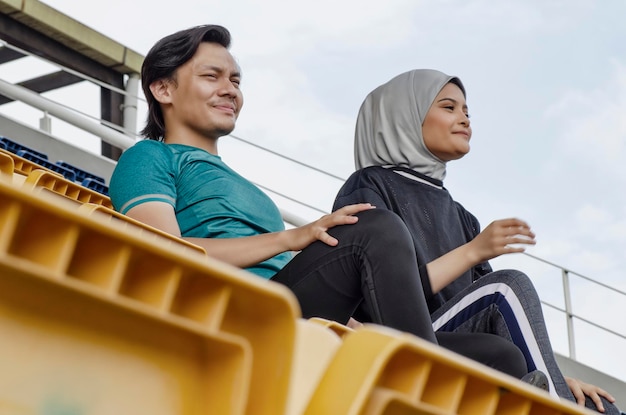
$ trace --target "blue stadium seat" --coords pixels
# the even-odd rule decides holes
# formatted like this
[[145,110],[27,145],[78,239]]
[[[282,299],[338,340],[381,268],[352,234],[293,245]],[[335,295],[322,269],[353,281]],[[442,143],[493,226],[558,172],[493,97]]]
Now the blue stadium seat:
[[86,187],[99,193],[104,194],[102,195],[108,196],[108,186],[105,185],[104,182],[91,178],[86,178],[81,182],[82,186]]
[[0,136],[0,142],[4,144],[6,149],[16,154],[20,155],[19,152],[22,151],[26,151],[39,157],[45,160],[48,160],[48,156],[45,154],[16,142],[4,136]]
[[58,165],[51,162],[46,159],[48,158],[43,158],[38,155],[27,150],[18,150],[17,154],[25,159],[29,160],[60,174],[68,180],[75,181],[76,175],[74,171]]
[[76,181],[81,183],[85,181],[85,179],[92,179],[101,183],[104,184],[105,182],[104,178],[101,177],[82,169],[64,161],[60,160],[56,162],[56,164],[68,169],[73,170],[76,175]]

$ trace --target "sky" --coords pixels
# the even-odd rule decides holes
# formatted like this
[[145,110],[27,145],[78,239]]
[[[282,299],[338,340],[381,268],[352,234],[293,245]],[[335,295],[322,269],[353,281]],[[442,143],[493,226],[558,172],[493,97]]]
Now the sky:
[[[456,200],[476,215],[484,228],[493,220],[516,216],[527,221],[537,235],[537,243],[528,253],[626,292],[626,69],[626,2],[618,0],[462,0],[359,0],[302,2],[270,0],[259,2],[249,0],[213,1],[180,0],[171,3],[158,0],[79,2],[72,0],[43,0],[47,4],[144,55],[159,38],[193,25],[211,23],[225,25],[233,35],[232,52],[243,69],[242,87],[245,103],[234,135],[340,177],[330,177],[252,148],[231,137],[221,138],[220,153],[226,162],[259,185],[273,190],[270,194],[280,205],[311,221],[330,209],[337,190],[354,169],[352,148],[355,122],[360,104],[369,92],[399,73],[416,68],[432,68],[460,77],[465,86],[473,130],[470,155],[449,164],[445,185]],[[626,336],[626,298],[578,278],[570,279],[575,313]],[[626,380],[626,359],[621,358],[626,343],[579,321],[575,326],[578,359],[620,379]],[[517,268],[527,273],[534,281],[542,298],[563,308],[561,270],[519,254],[494,259],[493,268]],[[564,315],[547,307],[546,317],[556,352],[568,354]],[[316,208],[310,209],[293,204],[276,193],[287,195]],[[59,92],[68,97],[75,87]],[[146,115],[140,114],[139,129]]]

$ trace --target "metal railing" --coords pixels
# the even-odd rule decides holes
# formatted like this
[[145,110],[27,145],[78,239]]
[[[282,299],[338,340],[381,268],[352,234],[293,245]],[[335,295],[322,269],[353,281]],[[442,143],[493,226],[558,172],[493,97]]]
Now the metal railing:
[[525,252],[524,255],[534,260],[548,265],[560,271],[561,275],[564,303],[564,308],[542,299],[542,304],[552,309],[559,311],[565,315],[568,340],[568,352],[571,359],[577,360],[576,346],[576,342],[574,330],[574,324],[575,320],[583,322],[604,332],[622,339],[626,341],[626,331],[621,333],[608,327],[574,312],[571,286],[572,278],[577,278],[589,282],[597,287],[613,293],[623,298],[622,304],[626,304],[626,292],[615,287],[584,275],[577,272],[572,271],[565,267]]

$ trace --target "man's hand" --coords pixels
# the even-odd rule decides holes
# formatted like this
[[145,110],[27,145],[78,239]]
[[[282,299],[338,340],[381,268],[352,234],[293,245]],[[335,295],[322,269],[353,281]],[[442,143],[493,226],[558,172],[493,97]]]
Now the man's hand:
[[294,251],[300,251],[312,243],[318,240],[330,246],[337,246],[338,240],[326,232],[333,227],[341,225],[354,224],[358,221],[358,217],[354,216],[356,213],[375,208],[371,204],[365,203],[345,206],[332,213],[328,214],[313,222],[303,226],[285,231],[289,234],[288,245],[289,250]]

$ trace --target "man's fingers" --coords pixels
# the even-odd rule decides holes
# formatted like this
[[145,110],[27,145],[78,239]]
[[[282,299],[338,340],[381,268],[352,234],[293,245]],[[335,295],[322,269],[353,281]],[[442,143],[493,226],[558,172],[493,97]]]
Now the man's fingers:
[[352,215],[359,212],[370,209],[375,208],[374,206],[369,203],[362,203],[358,204],[348,205],[339,209],[334,213],[337,213],[347,215]]
[[338,244],[338,240],[330,235],[326,232],[322,232],[319,234],[317,239],[326,244],[330,246],[335,246]]

